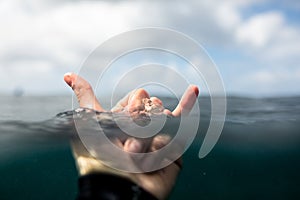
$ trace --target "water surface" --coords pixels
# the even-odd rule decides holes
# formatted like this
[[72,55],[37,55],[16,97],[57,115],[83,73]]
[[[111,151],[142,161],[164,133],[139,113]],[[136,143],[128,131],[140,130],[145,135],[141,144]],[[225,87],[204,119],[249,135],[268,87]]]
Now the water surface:
[[[266,98],[260,99],[233,97],[228,98],[228,111],[224,129],[218,143],[209,155],[203,159],[198,158],[199,149],[206,132],[210,116],[210,103],[208,98],[200,98],[201,117],[200,128],[193,143],[184,156],[184,166],[170,199],[278,199],[300,199],[300,173],[300,97],[280,98]],[[0,104],[0,189],[1,199],[74,199],[77,191],[77,172],[69,145],[69,137],[75,132],[71,125],[61,117],[54,117],[59,113],[72,109],[71,97],[0,97]],[[167,98],[163,100],[168,108],[174,108],[178,101]],[[167,130],[176,132],[176,126],[168,125]]]

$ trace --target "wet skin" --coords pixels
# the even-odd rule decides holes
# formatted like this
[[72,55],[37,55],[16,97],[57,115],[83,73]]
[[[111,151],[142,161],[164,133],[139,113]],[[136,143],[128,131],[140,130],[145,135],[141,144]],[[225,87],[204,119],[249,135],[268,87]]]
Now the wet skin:
[[[175,162],[164,168],[150,173],[132,173],[122,172],[108,167],[104,165],[98,160],[88,155],[79,143],[74,142],[72,146],[75,158],[80,175],[83,175],[94,172],[103,172],[117,174],[131,180],[155,196],[159,199],[165,199],[168,195],[175,184],[176,178],[181,168],[182,162],[181,158]],[[133,90],[117,103],[115,107],[111,109],[111,112],[125,112],[134,117],[151,112],[159,112],[171,116],[178,117],[189,113],[196,101],[199,93],[198,87],[194,85],[189,85],[176,108],[172,111],[164,109],[162,101],[156,97],[152,97],[143,89]],[[65,82],[72,88],[77,97],[80,107],[88,108],[103,112],[107,112],[96,98],[92,88],[88,82],[81,77],[73,73],[66,73],[64,77]],[[157,135],[157,136],[148,140],[141,140],[136,138],[130,137],[123,141],[116,141],[116,144],[125,151],[137,153],[144,153],[148,151],[155,151],[168,144],[170,138],[163,135]]]

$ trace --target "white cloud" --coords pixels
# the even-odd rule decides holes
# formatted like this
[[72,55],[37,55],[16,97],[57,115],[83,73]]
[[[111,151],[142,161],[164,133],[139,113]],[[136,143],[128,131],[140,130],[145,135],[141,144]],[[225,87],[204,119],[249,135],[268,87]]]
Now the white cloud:
[[224,2],[220,4],[216,9],[215,16],[216,14],[216,21],[220,27],[227,31],[230,31],[236,27],[241,21],[241,17],[238,11],[236,4],[228,3],[229,2]]
[[300,55],[300,41],[299,37],[300,33],[300,28],[294,24],[289,24],[286,17],[284,16],[282,12],[277,11],[275,12],[269,12],[258,14],[252,16],[247,20],[239,25],[236,30],[236,37],[238,45],[247,53],[254,59],[258,60],[259,62],[263,62],[265,66],[267,65],[271,68],[275,68],[275,69],[284,67],[291,68],[300,67],[299,57]]
[[[266,85],[261,89],[268,93],[270,84],[279,84],[287,88],[293,83],[298,83],[296,75],[300,70],[299,56],[300,48],[300,29],[298,24],[289,24],[289,19],[279,10],[252,14],[246,18],[242,13],[249,7],[266,1],[253,0],[201,1],[194,0],[186,1],[71,1],[67,0],[61,1],[41,0],[11,0],[9,1],[0,1],[0,73],[1,84],[0,92],[9,92],[20,83],[28,91],[67,91],[61,83],[52,83],[61,81],[63,73],[70,71],[77,71],[80,65],[90,52],[102,42],[114,35],[134,28],[146,26],[160,26],[174,29],[188,34],[206,47],[214,47],[221,51],[231,50],[247,55],[260,66],[250,66],[248,60],[240,61],[241,66],[250,71],[252,75],[242,74],[243,78],[238,78],[237,74],[233,72],[227,80],[235,83],[230,85],[229,91],[244,90],[250,90],[255,87],[255,82]],[[282,69],[286,71],[284,77],[280,77],[277,73]],[[250,84],[243,83],[247,78],[254,82]],[[37,83],[43,79],[45,87]],[[276,88],[279,93],[285,89]],[[236,58],[232,58],[230,62],[234,63]],[[219,66],[224,68],[220,59]],[[12,73],[16,79],[11,79]]]
[[[10,1],[0,1],[0,23],[1,27],[0,38],[1,43],[0,50],[1,86],[0,91],[9,92],[17,80],[25,80],[20,83],[30,91],[36,90],[34,85],[28,83],[34,81],[29,78],[28,74],[32,74],[47,77],[53,77],[55,71],[62,71],[61,77],[65,71],[66,72],[70,70],[75,71],[81,63],[96,46],[112,35],[128,29],[138,16],[137,7],[128,3],[121,3],[115,4],[107,2],[79,1],[81,2],[66,2],[56,5],[49,5],[49,1],[22,1],[14,0]],[[10,72],[14,71],[15,80],[10,79],[7,75],[12,73]],[[45,85],[50,84],[44,90],[50,90],[52,83],[45,83]],[[49,65],[51,69],[49,72]]]
[[253,46],[259,48],[265,47],[275,36],[280,30],[282,28],[283,24],[283,17],[281,13],[275,12],[270,12],[268,13],[264,13],[256,15],[252,17],[248,20],[239,26],[236,33],[237,39],[241,44]]

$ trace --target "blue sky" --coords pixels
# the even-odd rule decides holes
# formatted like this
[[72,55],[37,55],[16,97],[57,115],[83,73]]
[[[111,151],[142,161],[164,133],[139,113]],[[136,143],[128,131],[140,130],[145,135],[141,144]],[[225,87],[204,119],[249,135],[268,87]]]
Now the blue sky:
[[51,95],[70,94],[70,90],[65,85],[62,80],[63,74],[69,71],[77,72],[88,55],[100,44],[114,35],[137,28],[150,27],[170,28],[186,34],[193,38],[205,48],[218,67],[228,94],[255,96],[273,96],[300,95],[300,3],[296,0],[281,1],[277,0],[220,0],[206,1],[192,0],[184,1],[168,0],[162,1],[156,0],[100,1],[62,0],[12,0],[8,1],[0,1],[0,94],[12,94],[16,88],[23,88],[26,95]]

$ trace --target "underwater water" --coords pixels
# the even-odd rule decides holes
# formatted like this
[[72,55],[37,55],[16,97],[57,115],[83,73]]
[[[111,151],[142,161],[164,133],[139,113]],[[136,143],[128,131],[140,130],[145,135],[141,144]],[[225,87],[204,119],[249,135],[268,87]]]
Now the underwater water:
[[[227,115],[225,125],[219,141],[211,152],[203,159],[198,159],[198,154],[209,123],[210,115],[210,102],[208,97],[200,97],[199,101],[201,112],[201,119],[197,137],[184,155],[184,165],[170,199],[274,199],[300,199],[300,97],[270,98],[252,98],[228,97]],[[9,97],[1,96],[0,104],[0,199],[75,199],[77,191],[77,172],[69,142],[70,137],[75,131],[62,114],[56,117],[57,113],[72,110],[71,97]],[[171,109],[175,107],[177,100],[164,98],[165,106]],[[166,129],[176,132],[177,126],[171,126]]]

